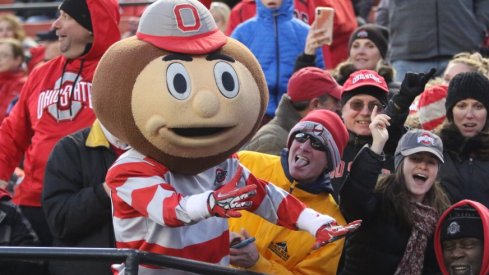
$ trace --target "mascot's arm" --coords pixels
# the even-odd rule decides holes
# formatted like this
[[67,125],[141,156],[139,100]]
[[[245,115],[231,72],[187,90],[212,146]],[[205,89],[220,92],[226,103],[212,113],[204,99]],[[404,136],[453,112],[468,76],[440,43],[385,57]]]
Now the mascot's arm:
[[250,210],[271,222],[276,223],[289,229],[306,231],[317,238],[314,247],[316,249],[331,242],[339,239],[356,230],[360,225],[362,221],[355,221],[345,226],[337,225],[336,221],[331,216],[325,215],[305,206],[302,202],[284,190],[272,184],[255,177],[245,168],[245,173],[247,176],[246,185],[256,185],[256,195],[252,200],[253,204]]
[[[163,226],[176,227],[194,223],[206,218],[214,216],[227,218],[240,216],[238,210],[247,209],[252,205],[251,199],[255,194],[256,186],[252,185],[237,187],[242,177],[242,169],[237,169],[232,179],[215,190],[206,191],[198,194],[187,196],[177,193],[173,186],[168,183],[162,175],[170,172],[166,167],[133,151],[131,155],[118,159],[108,172],[106,181],[112,192],[114,211],[114,215],[124,219],[137,216],[144,216]],[[179,184],[193,184],[195,177],[188,175],[189,180]],[[212,187],[214,183],[208,185]]]

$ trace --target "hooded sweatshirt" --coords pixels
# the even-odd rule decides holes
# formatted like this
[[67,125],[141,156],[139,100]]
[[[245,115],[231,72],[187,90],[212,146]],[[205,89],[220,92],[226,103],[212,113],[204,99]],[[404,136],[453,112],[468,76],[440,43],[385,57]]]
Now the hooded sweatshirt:
[[114,43],[120,39],[119,22],[119,8],[116,0],[86,0],[90,12],[93,29],[93,42],[91,48],[86,54],[74,59],[68,59],[62,55],[33,70],[21,92],[19,100],[9,116],[4,121],[0,128],[0,179],[7,181],[25,153],[24,165],[25,177],[21,183],[15,187],[14,203],[24,206],[40,206],[41,195],[44,171],[49,154],[57,141],[61,138],[80,129],[88,127],[93,123],[95,116],[92,108],[91,95],[92,79],[97,65],[104,52]]
[[454,209],[465,205],[469,205],[476,210],[481,218],[483,229],[484,234],[481,269],[479,275],[484,275],[489,274],[489,210],[483,205],[477,202],[470,200],[462,200],[454,204],[443,213],[438,222],[436,228],[434,238],[434,244],[436,257],[441,270],[443,275],[448,275],[449,273],[444,262],[442,245],[441,240],[441,233],[443,222]]

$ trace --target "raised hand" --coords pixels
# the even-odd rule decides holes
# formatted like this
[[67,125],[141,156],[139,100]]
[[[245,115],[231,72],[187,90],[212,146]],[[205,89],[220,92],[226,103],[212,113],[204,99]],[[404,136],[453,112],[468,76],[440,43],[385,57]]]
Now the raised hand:
[[338,225],[334,222],[329,223],[324,225],[319,228],[316,234],[316,242],[313,247],[313,249],[317,249],[329,243],[333,242],[346,236],[359,228],[361,225],[362,220],[356,220],[344,226]]
[[225,218],[235,217],[239,217],[242,215],[237,210],[249,209],[252,205],[251,198],[255,196],[257,186],[253,184],[242,187],[237,187],[241,177],[243,168],[240,166],[234,177],[230,181],[214,191],[209,196],[207,202],[208,211],[212,215]]
[[316,26],[317,22],[315,21],[314,21],[311,26],[309,30],[308,34],[306,38],[306,42],[305,46],[304,53],[308,55],[315,55],[317,49],[322,46],[326,44],[328,40],[328,34],[326,30],[321,29],[317,29]]
[[433,68],[428,72],[426,73],[406,73],[401,85],[399,93],[394,96],[393,100],[399,108],[404,109],[409,107],[417,96],[423,92],[426,84],[435,73],[437,69]]
[[391,120],[389,116],[385,114],[379,114],[377,111],[377,106],[375,106],[371,114],[371,122],[369,126],[373,140],[370,149],[376,153],[381,154],[383,150],[385,144],[389,138],[389,134],[387,128],[390,124],[389,120]]

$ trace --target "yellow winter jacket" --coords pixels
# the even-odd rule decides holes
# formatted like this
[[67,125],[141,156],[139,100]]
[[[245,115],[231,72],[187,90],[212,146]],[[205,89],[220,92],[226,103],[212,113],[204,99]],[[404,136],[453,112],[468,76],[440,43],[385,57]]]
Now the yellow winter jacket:
[[[256,243],[260,256],[256,264],[247,270],[271,274],[336,274],[340,257],[344,244],[343,239],[327,245],[317,250],[311,250],[316,239],[306,231],[293,231],[271,223],[248,211],[241,211],[243,217],[229,219],[230,231],[240,233],[242,228],[246,229],[251,235],[256,237]],[[290,182],[284,173],[279,156],[271,155],[248,151],[240,151],[238,155],[241,163],[246,167],[257,177],[275,184],[293,195],[314,210],[332,217],[341,225],[346,224],[345,220],[332,196],[326,193],[312,194],[298,188],[294,188],[295,182]]]

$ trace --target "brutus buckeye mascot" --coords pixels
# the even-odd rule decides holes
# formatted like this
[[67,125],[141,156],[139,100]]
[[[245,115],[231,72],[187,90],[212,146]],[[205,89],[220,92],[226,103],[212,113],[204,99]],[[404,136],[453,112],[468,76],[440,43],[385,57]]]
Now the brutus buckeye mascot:
[[[268,93],[263,73],[258,62],[247,48],[219,31],[210,13],[200,2],[192,0],[159,0],[148,6],[141,18],[137,35],[119,42],[108,50],[98,65],[93,82],[93,102],[97,117],[110,132],[132,146],[131,150],[121,156],[108,172],[107,182],[111,189],[114,226],[118,248],[130,248],[224,265],[229,265],[229,236],[227,218],[240,217],[239,209],[251,211],[274,223],[296,230],[305,230],[316,236],[318,248],[358,227],[358,223],[346,227],[338,226],[332,218],[305,207],[301,202],[282,190],[254,177],[238,160],[234,154],[256,132],[267,105]],[[162,271],[154,267],[140,266],[140,274],[154,274]]]

